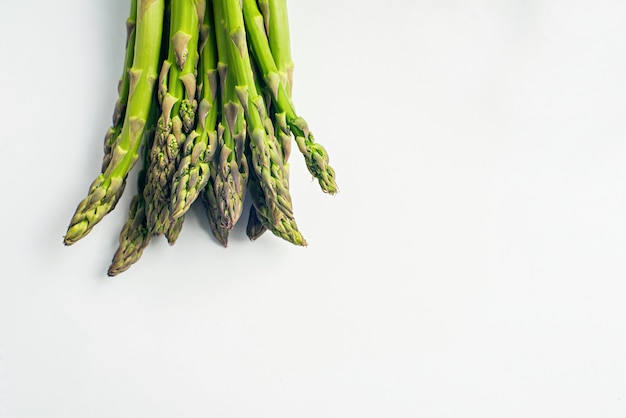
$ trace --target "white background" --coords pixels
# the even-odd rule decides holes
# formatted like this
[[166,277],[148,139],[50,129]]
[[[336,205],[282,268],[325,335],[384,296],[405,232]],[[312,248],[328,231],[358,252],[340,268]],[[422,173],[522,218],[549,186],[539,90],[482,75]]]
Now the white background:
[[109,126],[122,64],[128,0],[59,0],[51,2],[4,2],[0,16],[2,139],[0,143],[0,175],[2,235],[0,294],[0,418],[65,418],[456,417],[626,417],[626,3],[621,0],[423,0],[375,2],[348,0],[289,1],[295,75],[294,102],[332,158],[341,192],[335,198],[321,193],[294,147],[291,187],[296,216],[310,247],[298,249],[269,234],[251,243],[239,224],[225,250],[210,235],[201,208],[193,209],[174,248],[155,238],[132,270],[112,279],[105,276],[131,197],[132,185],[115,211],[74,247],[64,247],[61,240],[73,212],[100,168],[102,137]]

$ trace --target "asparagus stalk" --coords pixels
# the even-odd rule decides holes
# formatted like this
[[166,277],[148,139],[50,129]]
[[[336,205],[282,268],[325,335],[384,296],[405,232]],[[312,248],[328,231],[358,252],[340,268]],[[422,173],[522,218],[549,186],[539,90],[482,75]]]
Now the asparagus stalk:
[[[265,20],[259,9],[255,0],[243,0],[243,13],[252,51],[278,112],[285,113],[287,125],[294,136],[299,149],[304,156],[307,167],[310,172],[318,181],[323,191],[332,194],[337,192],[334,169],[328,164],[329,159],[325,148],[316,142],[305,120],[297,114],[290,95],[291,75],[293,68],[290,55],[289,37],[283,33],[289,30],[284,28],[287,24],[286,3],[269,0],[269,25],[270,33],[278,32],[274,37],[274,49],[271,48],[265,29]],[[282,77],[273,54],[277,55],[282,65]]]
[[[282,131],[280,118],[277,117],[271,96],[261,85],[258,67],[252,60],[255,78],[255,82],[258,91],[263,91],[266,103],[268,115],[274,115],[273,121],[275,132],[275,136],[279,143],[279,148],[282,152],[283,161],[283,165],[285,173],[283,180],[285,187],[289,187],[288,183],[289,167],[287,162],[291,141],[290,131],[287,131],[287,142],[284,141],[284,136]],[[260,237],[267,229],[263,224],[260,217],[257,215],[255,206],[251,204],[249,211],[248,221],[246,229],[246,233],[250,240],[254,241]]]
[[[276,113],[275,106],[270,96],[267,100],[267,107],[268,113],[274,115],[274,121],[275,135],[281,146],[279,147],[282,151],[283,160],[285,175],[283,179],[285,187],[289,187],[289,166],[288,161],[291,144],[291,134],[287,125],[284,113]],[[265,225],[267,223],[263,217],[264,208],[260,207],[258,212],[256,207],[253,204],[250,208],[246,230],[247,237],[253,241],[259,238],[267,229]],[[308,245],[294,225],[284,224],[278,228],[270,226],[270,228],[274,234],[303,246]],[[253,183],[251,187],[255,187]]]
[[[263,89],[260,85],[259,78],[258,64],[256,67],[255,79],[259,90],[265,90],[268,113],[274,116],[275,135],[278,139],[283,156],[283,161],[287,175],[285,177],[288,181],[288,167],[287,162],[290,154],[291,146],[291,133],[286,125],[286,121],[284,114],[276,115],[275,107],[272,103],[271,93],[267,94],[267,89]],[[267,229],[257,214],[255,206],[251,204],[246,229],[246,233],[250,240],[254,241],[264,234]],[[270,34],[270,4],[268,0],[258,0],[257,4],[263,16],[263,20],[266,33]],[[278,49],[283,45],[290,45],[288,29],[285,34],[283,30],[289,28],[284,25],[279,25],[277,30],[271,30],[271,33],[277,36],[284,36],[282,43],[277,44]],[[286,72],[284,81],[290,83],[290,78],[286,77]],[[275,24],[276,18],[271,23]],[[288,47],[287,52],[291,53]],[[277,55],[274,60],[278,60]],[[294,68],[292,63],[291,68]],[[291,90],[291,84],[289,86]]]
[[267,116],[264,100],[256,88],[246,40],[246,34],[241,6],[238,0],[219,0],[223,14],[224,26],[228,35],[229,63],[232,67],[237,85],[236,92],[243,106],[247,123],[249,137],[248,146],[250,150],[249,160],[259,184],[261,193],[257,193],[257,198],[263,200],[264,218],[270,227],[278,225],[285,216],[289,221],[293,220],[291,197],[288,189],[284,184],[284,169],[271,121]]
[[[217,130],[217,147],[215,157],[209,161],[210,171],[210,179],[207,184],[203,198],[210,227],[214,236],[225,248],[228,244],[229,226],[224,220],[224,201],[225,183],[228,184],[228,177],[223,162],[228,160],[230,153],[226,145],[233,143],[231,129],[227,129],[225,106],[226,100],[226,81],[228,73],[228,48],[226,42],[226,35],[223,28],[223,14],[220,4],[214,4],[214,20],[217,61],[217,71],[219,75],[220,105],[220,120]],[[231,104],[227,108],[232,119],[238,120],[243,117]],[[242,140],[245,140],[245,129]],[[230,83],[232,77],[228,77]]]
[[131,68],[133,60],[136,31],[137,7],[137,0],[131,0],[131,6],[129,16],[126,22],[127,35],[126,42],[126,50],[122,75],[118,83],[118,99],[115,104],[112,120],[113,125],[109,129],[105,136],[104,145],[104,156],[101,170],[104,171],[110,162],[112,148],[122,129],[127,105],[130,85],[129,69]]
[[246,230],[248,237],[252,240],[257,239],[266,229],[271,231],[274,235],[283,239],[296,245],[303,246],[308,244],[298,229],[294,217],[281,217],[278,223],[272,223],[270,217],[270,211],[261,196],[263,191],[259,181],[255,176],[250,176],[248,186],[253,202],[253,208],[250,213]]
[[216,128],[219,106],[217,94],[218,90],[217,56],[212,6],[210,2],[203,16],[200,43],[200,60],[198,66],[199,80],[199,98],[198,115],[194,132],[188,135],[181,151],[181,157],[172,182],[172,190],[170,211],[172,219],[177,219],[184,215],[205,187],[210,177],[210,168],[209,164],[216,150],[217,144],[217,132]]
[[[150,240],[150,233],[146,225],[145,206],[145,201],[140,193],[133,197],[131,202],[128,219],[122,229],[119,239],[119,244],[108,270],[107,274],[112,277],[129,269],[135,263],[139,260]],[[139,177],[141,182],[140,191],[142,191],[145,184],[145,174]]]
[[219,211],[218,204],[218,200],[214,186],[217,169],[214,160],[210,164],[211,168],[210,172],[211,176],[201,196],[206,209],[207,217],[211,231],[217,240],[225,247],[227,247],[229,230],[222,227],[218,215]]
[[143,197],[143,192],[146,182],[146,172],[149,166],[148,150],[150,149],[150,142],[154,134],[157,116],[157,107],[154,102],[148,124],[148,128],[144,137],[142,167],[138,175],[137,184],[138,189],[136,194],[131,201],[128,218],[120,233],[119,244],[107,273],[111,277],[128,270],[131,266],[139,260],[150,241],[151,235],[146,222],[145,205],[145,201]]
[[263,18],[265,28],[272,54],[282,81],[288,88],[288,92],[291,97],[292,92],[294,64],[291,55],[291,44],[287,4],[286,0],[258,0],[258,6]]
[[218,155],[215,189],[218,200],[218,214],[221,227],[230,231],[241,216],[248,177],[248,164],[244,151],[246,135],[246,124],[243,108],[236,95],[232,74],[227,74],[225,82],[225,99],[221,135],[219,139],[220,151]]
[[[218,169],[217,167],[216,154],[219,149],[218,138],[222,137],[223,126],[217,122],[218,115],[216,112],[215,119],[217,127],[213,157],[208,160],[209,170],[209,177],[202,196],[210,228],[214,236],[223,246],[227,246],[228,236],[228,230],[222,228],[219,219],[218,197],[216,193],[215,184]],[[225,72],[226,64],[223,52],[220,55],[220,46],[219,35],[222,35],[221,25],[217,6],[211,1],[213,8],[213,21],[212,23],[215,46],[214,55],[214,62],[210,64],[215,69],[212,80],[217,86],[214,100],[218,103],[220,111],[220,116],[223,111],[223,93],[224,87],[222,82],[224,78],[223,73]],[[220,94],[216,94],[218,89]]]
[[70,245],[82,238],[115,207],[124,189],[126,177],[136,162],[141,139],[144,134],[152,100],[158,68],[165,0],[137,0],[137,19],[133,63],[129,71],[129,92],[123,127],[112,151],[110,160],[107,166],[90,186],[88,194],[79,204],[71,221],[64,239],[65,245]]
[[247,126],[243,107],[237,94],[236,87],[237,83],[234,66],[230,63],[231,59],[228,44],[229,40],[224,30],[217,30],[216,35],[218,46],[220,76],[222,91],[222,117],[218,139],[219,150],[217,155],[216,168],[216,175],[214,181],[214,188],[217,204],[217,220],[220,228],[230,231],[241,216],[248,178],[248,163],[244,152]]
[[170,208],[173,179],[179,159],[180,146],[185,142],[195,123],[196,95],[196,71],[200,25],[197,4],[202,3],[201,9],[204,13],[205,0],[171,0],[168,58],[163,62],[159,78],[159,102],[162,113],[159,118],[150,156],[150,168],[147,174],[147,181],[144,193],[148,228],[153,235],[165,235],[172,246],[174,244],[182,227],[183,217],[172,219]]

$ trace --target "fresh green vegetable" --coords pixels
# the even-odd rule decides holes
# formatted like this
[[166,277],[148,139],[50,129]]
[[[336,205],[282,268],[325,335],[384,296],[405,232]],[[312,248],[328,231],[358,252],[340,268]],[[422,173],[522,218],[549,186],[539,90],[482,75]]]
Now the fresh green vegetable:
[[144,193],[148,228],[154,236],[164,234],[170,244],[174,244],[180,232],[184,219],[180,214],[175,218],[171,216],[171,205],[172,187],[180,158],[179,154],[181,146],[185,143],[195,124],[196,96],[196,71],[201,20],[204,16],[205,0],[175,0],[170,3],[170,26],[168,40],[168,56],[161,66],[158,95],[161,113],[157,123],[157,129],[152,146]]
[[223,24],[227,34],[228,53],[236,84],[235,88],[244,109],[247,121],[250,155],[250,163],[260,187],[257,204],[262,206],[265,220],[269,223],[275,225],[279,223],[283,217],[293,218],[292,211],[291,196],[284,183],[284,171],[280,154],[271,121],[267,116],[265,101],[257,90],[255,82],[247,44],[243,16],[239,0],[217,0],[216,3],[221,3],[223,14]]
[[335,172],[328,164],[328,153],[315,140],[304,119],[296,112],[292,96],[293,68],[286,0],[130,0],[123,74],[120,79],[111,128],[106,133],[101,171],[76,209],[63,241],[68,246],[82,238],[115,207],[122,195],[128,175],[140,156],[142,165],[137,177],[137,192],[130,203],[128,218],[120,233],[119,244],[108,271],[113,276],[125,271],[138,261],[152,238],[163,234],[172,246],[177,240],[188,212],[199,196],[204,204],[211,230],[218,241],[226,247],[229,233],[242,216],[245,198],[251,201],[246,233],[252,241],[268,230],[278,237],[297,245],[308,245],[296,224],[289,184],[289,158],[293,139],[303,155],[308,169],[326,193],[336,194]]
[[146,204],[143,193],[145,189],[147,173],[146,173],[150,163],[148,150],[151,148],[151,141],[153,140],[156,128],[157,110],[156,101],[152,106],[144,139],[146,143],[142,150],[142,166],[139,172],[137,182],[137,192],[131,201],[128,218],[122,229],[119,239],[119,245],[114,255],[108,271],[108,276],[113,276],[129,269],[131,265],[138,261],[149,243],[151,238],[152,234],[147,224],[146,211]]
[[198,64],[199,100],[195,129],[187,138],[182,147],[180,160],[172,182],[171,209],[171,216],[175,219],[179,218],[185,214],[206,186],[211,174],[209,163],[212,159],[217,147],[217,119],[219,111],[218,91],[217,52],[212,8],[210,2],[204,16],[200,33],[200,59]]
[[76,210],[64,239],[65,245],[70,245],[82,238],[115,207],[124,190],[127,175],[135,164],[153,99],[154,87],[158,72],[165,0],[137,0],[137,17],[133,63],[129,70],[129,84],[128,103],[126,108],[122,130],[112,147],[110,158],[106,167],[90,186],[88,194],[79,205]]
[[[293,67],[290,56],[289,37],[285,34],[280,32],[281,28],[285,27],[286,5],[284,1],[269,1],[270,6],[265,18],[269,20],[269,32],[278,31],[278,38],[274,35],[274,55],[270,46],[270,42],[265,30],[264,19],[255,0],[243,0],[243,12],[253,53],[260,69],[266,86],[267,86],[278,112],[285,115],[287,127],[294,135],[299,148],[304,156],[308,168],[311,173],[318,181],[323,191],[333,194],[337,192],[334,170],[328,165],[328,156],[325,149],[320,145],[316,143],[306,121],[296,113],[295,109],[290,96],[290,90]],[[273,55],[277,56],[281,66],[280,71]]]
[[131,5],[130,14],[126,22],[127,32],[126,49],[123,72],[118,85],[118,91],[119,97],[115,105],[113,115],[113,126],[110,128],[105,137],[102,171],[106,170],[111,157],[113,147],[123,127],[125,113],[129,95],[130,83],[129,69],[131,68],[133,62],[136,32],[137,6],[137,0],[132,0]]
[[249,173],[247,160],[244,151],[246,136],[246,124],[244,111],[236,92],[236,81],[234,77],[234,70],[230,63],[227,36],[223,27],[223,12],[220,4],[215,6],[215,35],[218,53],[218,66],[220,77],[221,105],[221,119],[218,130],[218,148],[215,160],[212,162],[211,179],[210,186],[207,190],[206,200],[210,203],[207,214],[213,232],[216,238],[226,247],[228,240],[228,233],[232,229],[242,213]]

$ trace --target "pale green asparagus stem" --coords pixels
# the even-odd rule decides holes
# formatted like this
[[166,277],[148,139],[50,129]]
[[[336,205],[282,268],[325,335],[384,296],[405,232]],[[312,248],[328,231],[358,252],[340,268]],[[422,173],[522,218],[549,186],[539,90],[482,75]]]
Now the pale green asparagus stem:
[[118,100],[116,101],[112,118],[112,125],[105,136],[104,145],[104,156],[101,170],[104,171],[110,162],[112,148],[122,129],[127,105],[130,83],[129,70],[132,66],[136,33],[137,4],[137,0],[131,0],[131,7],[129,15],[126,22],[127,35],[126,42],[126,50],[122,75],[118,84]]
[[270,16],[269,1],[267,0],[257,0],[257,3],[258,7],[262,14],[264,19],[264,24],[265,30],[269,35],[270,27],[269,29],[270,20]]
[[172,182],[172,190],[170,211],[173,219],[179,218],[187,212],[200,193],[205,187],[210,178],[210,168],[209,163],[216,151],[217,135],[216,127],[219,107],[218,91],[217,55],[215,39],[215,32],[212,6],[210,2],[203,17],[200,45],[200,60],[198,65],[200,98],[200,102],[198,107],[196,124],[194,132],[190,133],[182,147],[180,160]]
[[148,227],[153,235],[165,235],[170,244],[174,244],[182,227],[183,217],[172,220],[170,208],[173,178],[178,164],[180,147],[184,144],[195,123],[196,95],[196,71],[200,25],[197,5],[199,1],[189,0],[175,0],[171,2],[168,59],[163,62],[159,78],[159,101],[162,113],[159,119],[150,157],[150,167],[147,174],[147,182],[144,194]]
[[113,148],[109,164],[91,185],[87,196],[78,206],[64,238],[64,243],[69,246],[82,238],[115,207],[124,189],[125,179],[138,158],[138,152],[145,129],[152,102],[159,60],[165,0],[138,0],[135,46],[132,66],[129,71],[129,97],[122,130]]
[[233,66],[233,72],[237,83],[236,91],[244,108],[249,136],[250,157],[248,160],[252,167],[252,171],[257,178],[262,192],[259,196],[264,202],[265,211],[264,216],[267,222],[272,225],[278,225],[283,217],[293,219],[291,197],[288,189],[283,184],[284,171],[282,160],[271,121],[266,115],[265,103],[255,86],[246,39],[246,35],[241,7],[239,0],[218,0],[222,7],[225,28],[228,34],[229,56],[229,65]]
[[147,227],[145,212],[145,201],[143,197],[143,192],[146,182],[146,171],[149,165],[148,152],[154,133],[157,115],[157,108],[156,103],[153,103],[151,114],[149,121],[142,148],[143,152],[142,167],[139,173],[137,181],[137,192],[131,202],[128,218],[120,233],[119,244],[107,273],[110,276],[115,276],[127,270],[140,259],[151,238],[150,232]]
[[[332,194],[337,192],[334,169],[328,163],[328,155],[324,147],[314,141],[314,137],[305,120],[297,114],[289,93],[291,81],[287,84],[281,75],[273,56],[265,29],[264,18],[258,8],[256,0],[243,0],[243,12],[247,32],[253,53],[266,85],[271,94],[278,112],[285,113],[287,123],[294,136],[299,149],[305,158],[306,164],[310,172],[318,181],[323,191]],[[273,15],[270,7],[269,23],[271,31],[281,27],[286,21],[286,13]],[[281,61],[285,66],[285,51],[289,50],[288,46],[282,46],[280,40],[275,40],[279,45],[275,53],[283,53]],[[278,22],[273,25],[275,16]],[[282,9],[277,5],[277,10]],[[282,21],[277,18],[282,16]]]

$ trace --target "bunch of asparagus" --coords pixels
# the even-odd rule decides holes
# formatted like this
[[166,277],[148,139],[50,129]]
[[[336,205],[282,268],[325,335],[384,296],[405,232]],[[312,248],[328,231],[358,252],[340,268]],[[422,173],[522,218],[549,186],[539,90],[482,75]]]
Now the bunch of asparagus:
[[105,136],[102,168],[75,212],[64,238],[65,245],[73,244],[82,238],[115,207],[123,193],[129,172],[140,158],[142,164],[137,180],[137,193],[131,201],[128,219],[122,229],[118,247],[108,271],[110,277],[119,274],[138,261],[152,237],[163,235],[172,246],[179,236],[186,213],[194,202],[203,202],[211,230],[219,242],[226,246],[229,233],[242,215],[245,198],[252,199],[245,232],[252,241],[267,231],[296,245],[305,246],[306,242],[296,225],[289,188],[289,157],[293,138],[304,157],[308,169],[325,193],[337,193],[334,170],[329,166],[327,151],[317,143],[305,120],[296,112],[292,98],[293,71],[286,0],[131,0],[123,74],[118,85],[119,96],[113,112],[113,124]]

